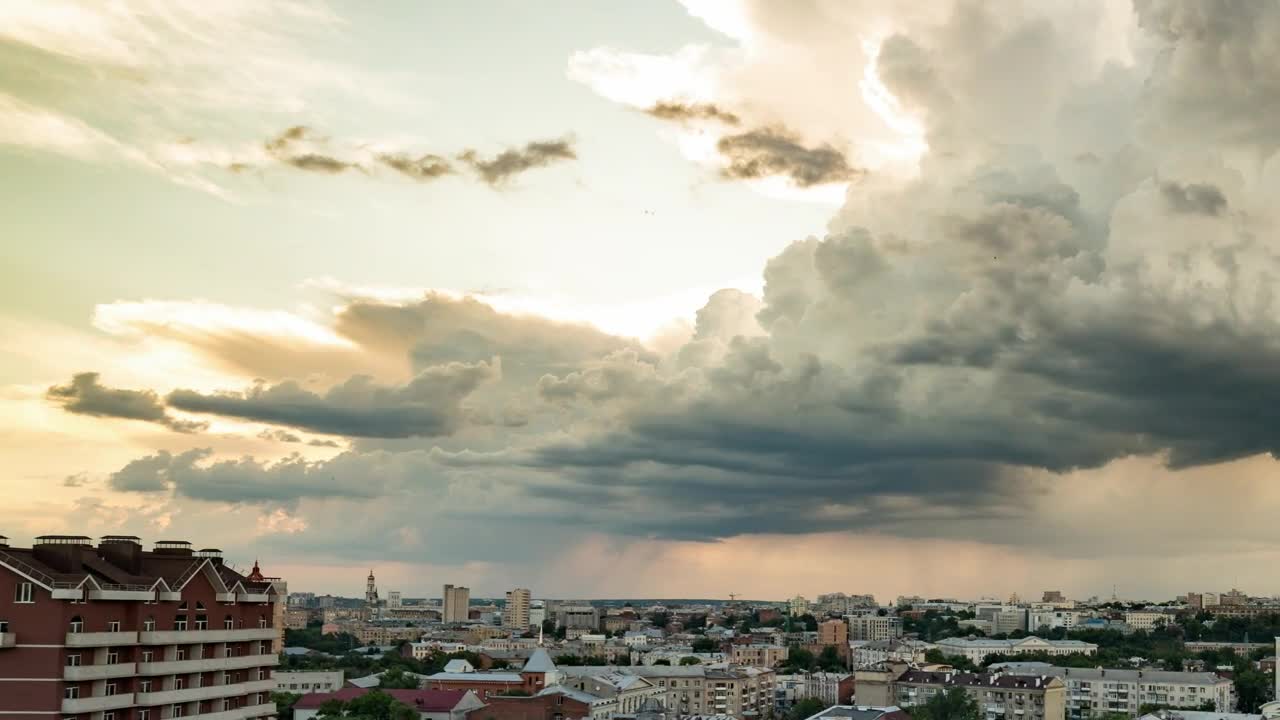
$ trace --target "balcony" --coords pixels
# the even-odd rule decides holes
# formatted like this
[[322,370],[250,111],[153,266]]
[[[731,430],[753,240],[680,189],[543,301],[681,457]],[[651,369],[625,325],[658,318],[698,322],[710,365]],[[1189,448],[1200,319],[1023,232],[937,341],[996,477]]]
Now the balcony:
[[139,634],[139,643],[146,645],[163,645],[232,642],[275,639],[278,635],[277,628],[253,628],[210,630],[145,631]]
[[117,632],[67,633],[65,644],[69,647],[98,647],[135,645],[138,641],[138,632]]
[[11,632],[0,633],[0,649],[16,647],[16,634]]
[[131,662],[125,663],[73,666],[64,667],[63,679],[69,681],[85,681],[132,676],[136,674],[136,665]]
[[175,704],[229,697],[237,697],[257,692],[269,692],[275,689],[275,680],[268,679],[250,681],[241,683],[221,685],[212,685],[137,694],[137,705],[144,706]]
[[62,699],[61,711],[63,715],[68,715],[113,710],[130,707],[134,704],[134,695],[129,693],[106,696],[85,697],[76,699]]
[[137,674],[145,676],[180,674],[261,667],[275,667],[279,661],[278,656],[273,654],[261,654],[218,658],[209,658],[143,663],[139,664]]
[[275,703],[243,707],[231,710],[184,716],[187,720],[247,720],[254,718],[273,716],[278,712]]

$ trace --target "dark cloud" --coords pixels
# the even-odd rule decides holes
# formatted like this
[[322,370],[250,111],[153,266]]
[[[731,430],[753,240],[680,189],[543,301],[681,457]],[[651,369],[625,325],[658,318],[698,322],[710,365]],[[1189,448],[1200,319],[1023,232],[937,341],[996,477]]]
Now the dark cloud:
[[415,157],[405,153],[384,153],[376,156],[378,161],[404,175],[418,181],[428,181],[452,174],[456,171],[447,160],[437,155],[431,154],[425,154]]
[[782,128],[761,128],[738,134],[725,136],[717,142],[717,149],[729,164],[721,171],[724,177],[732,179],[757,179],[774,176],[787,177],[798,186],[805,188],[823,184],[851,181],[864,173],[849,164],[843,153],[830,145],[806,147],[797,136]]
[[459,158],[473,169],[484,182],[492,186],[501,186],[516,176],[530,170],[577,158],[571,139],[566,138],[557,140],[537,141],[527,143],[523,148],[506,150],[491,159],[482,159],[476,150],[467,150],[460,154]]
[[69,487],[73,488],[82,487],[90,483],[91,481],[86,473],[77,473],[64,477],[62,484],[65,487]]
[[59,404],[68,412],[99,417],[110,417],[146,421],[164,426],[176,432],[191,433],[207,429],[207,423],[180,420],[169,415],[158,395],[151,391],[140,391],[111,388],[99,383],[99,374],[94,372],[77,373],[67,385],[50,387],[46,393],[48,399]]
[[[209,462],[212,452],[208,449],[193,449],[177,455],[164,451],[132,461],[109,477],[108,483],[113,489],[126,492],[172,492],[176,495],[193,499],[217,502],[259,504],[289,504],[303,498],[332,498],[365,499],[377,497],[388,489],[383,476],[359,477],[346,468],[350,462],[341,456],[325,463],[310,463],[297,454],[273,464],[258,462],[250,458]],[[364,464],[361,470],[371,470],[372,466]],[[366,456],[363,461],[370,462],[372,456]]]
[[285,443],[297,443],[302,442],[302,438],[297,435],[281,429],[276,429],[272,430],[263,430],[256,436],[261,439]]
[[496,363],[452,363],[426,368],[404,386],[380,386],[367,376],[356,376],[320,395],[307,390],[292,380],[271,386],[259,385],[245,392],[206,395],[190,390],[176,390],[166,398],[170,406],[196,413],[211,414],[282,425],[327,434],[375,438],[400,438],[447,435],[455,431],[462,422],[461,401],[481,384],[499,375]]
[[306,443],[310,446],[314,447],[337,448],[342,447],[342,445],[336,441],[325,439],[313,439]]
[[1212,184],[1200,183],[1183,184],[1171,181],[1160,182],[1160,192],[1170,208],[1179,213],[1219,216],[1227,208],[1228,202],[1221,190]]
[[711,103],[686,103],[678,101],[661,101],[644,111],[648,114],[660,119],[682,122],[692,120],[709,120],[735,126],[740,124],[740,118],[735,114]]

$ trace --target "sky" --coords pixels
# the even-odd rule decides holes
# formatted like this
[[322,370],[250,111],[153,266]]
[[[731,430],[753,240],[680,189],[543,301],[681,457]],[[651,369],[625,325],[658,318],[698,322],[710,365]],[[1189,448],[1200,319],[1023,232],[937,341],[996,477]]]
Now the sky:
[[383,589],[436,597],[443,583],[467,585],[480,597],[529,586],[537,597],[785,597],[837,591],[960,597],[1067,594],[1160,599],[1199,589],[1278,594],[1280,398],[1280,209],[1280,4],[1158,0],[863,2],[732,0],[424,3],[0,0],[0,494],[0,531],[18,545],[54,533],[188,540],[289,580],[291,589],[359,595],[371,567]]

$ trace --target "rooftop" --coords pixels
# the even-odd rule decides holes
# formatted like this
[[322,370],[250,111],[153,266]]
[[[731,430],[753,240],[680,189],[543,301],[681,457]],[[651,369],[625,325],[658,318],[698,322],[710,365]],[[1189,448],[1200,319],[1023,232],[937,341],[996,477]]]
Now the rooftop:
[[[451,711],[461,703],[469,691],[461,690],[435,690],[390,689],[381,691],[393,696],[397,700],[421,712],[444,712]],[[294,706],[295,709],[318,709],[329,700],[349,701],[362,696],[370,691],[364,688],[350,687],[331,693],[313,693],[303,695]]]

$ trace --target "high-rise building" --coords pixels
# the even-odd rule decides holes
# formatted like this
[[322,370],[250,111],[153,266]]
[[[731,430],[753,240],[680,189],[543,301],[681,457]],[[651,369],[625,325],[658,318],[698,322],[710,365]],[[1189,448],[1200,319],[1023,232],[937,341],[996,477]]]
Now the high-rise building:
[[1065,602],[1066,599],[1062,592],[1058,590],[1047,590],[1043,592],[1042,598],[1042,602],[1049,603],[1060,603]]
[[469,618],[469,603],[470,599],[469,588],[447,584],[443,587],[442,604],[442,621],[447,622],[466,622]]
[[818,628],[819,634],[818,643],[822,646],[834,646],[840,649],[848,649],[848,626],[844,620],[832,619],[819,624]]
[[799,616],[809,613],[809,603],[803,596],[797,595],[789,601],[789,613],[793,616]]
[[273,668],[279,661],[271,646],[278,633],[272,604],[281,596],[270,579],[247,577],[225,565],[218,549],[195,550],[185,541],[157,542],[153,551],[144,551],[137,536],[106,536],[96,547],[84,536],[42,536],[29,548],[11,547],[0,537],[0,703],[0,709],[20,717],[57,717],[84,720],[151,720],[218,715],[250,720],[275,716]]
[[393,609],[399,609],[401,606],[401,595],[400,591],[390,591],[388,594],[387,607]]
[[874,641],[894,639],[903,636],[902,618],[894,616],[862,615],[860,616],[850,616],[846,619],[848,623],[848,639]]
[[506,593],[506,600],[502,615],[502,624],[504,628],[524,630],[530,626],[530,616],[531,590],[523,588],[517,588]]

